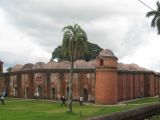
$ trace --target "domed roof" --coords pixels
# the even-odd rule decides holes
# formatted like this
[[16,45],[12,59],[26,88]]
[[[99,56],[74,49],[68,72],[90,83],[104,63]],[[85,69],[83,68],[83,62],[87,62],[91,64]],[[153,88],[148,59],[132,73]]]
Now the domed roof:
[[38,62],[33,65],[33,69],[44,69],[45,63],[43,62]]
[[21,70],[31,70],[33,68],[33,64],[32,63],[28,63],[24,65]]
[[149,70],[138,65],[133,63],[132,64],[128,64],[120,63],[118,64],[118,68],[119,70],[123,70],[136,71],[147,71]]
[[11,69],[11,72],[20,71],[22,69],[23,65],[17,64]]
[[103,50],[99,53],[99,57],[111,56],[114,57],[114,53],[110,50],[109,49],[105,49]]
[[84,60],[77,60],[76,62],[75,60],[74,67],[76,69],[95,69],[96,60],[92,60],[87,62]]

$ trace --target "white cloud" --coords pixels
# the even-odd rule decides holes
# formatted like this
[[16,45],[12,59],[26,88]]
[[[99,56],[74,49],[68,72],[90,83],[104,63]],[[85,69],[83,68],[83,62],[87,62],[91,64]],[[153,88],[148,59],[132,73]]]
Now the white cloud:
[[2,19],[0,21],[0,27],[1,25],[0,32],[0,54],[1,58],[5,63],[10,64],[17,64],[15,63],[23,64],[27,62],[45,61],[46,63],[50,58],[50,53],[44,49],[44,48],[34,41],[32,40],[35,38],[31,38],[33,37],[27,35],[21,31],[20,31],[14,26],[9,23],[8,22],[6,18],[5,12],[4,11],[0,9],[0,15]]
[[151,40],[146,44],[144,45],[146,46],[142,46],[137,49],[135,49],[135,51],[133,55],[128,55],[124,57],[120,60],[120,62],[129,63],[136,63],[144,67],[149,69],[154,70],[160,71],[160,55],[159,53],[160,49],[159,44],[160,46],[160,37],[157,37],[154,33],[150,33],[152,34],[148,35],[149,38],[147,39]]
[[[120,60],[126,63],[133,62],[131,63],[136,63],[150,69],[155,69],[160,71],[160,57],[158,51],[160,51],[159,44],[159,37],[155,28],[154,29],[150,27],[151,18],[145,18],[145,13],[151,10],[136,0],[129,1],[127,0],[69,0],[29,0],[25,1],[17,0],[0,0],[0,18],[0,57],[7,65],[5,66],[13,65],[17,63],[23,64],[29,62],[43,61],[45,62],[49,61],[52,52],[54,48],[61,44],[63,34],[62,29],[65,25],[77,23],[85,30],[88,36],[89,41],[96,43],[102,47],[111,49]],[[154,9],[156,9],[156,1],[142,0]],[[150,56],[146,53],[153,54]]]

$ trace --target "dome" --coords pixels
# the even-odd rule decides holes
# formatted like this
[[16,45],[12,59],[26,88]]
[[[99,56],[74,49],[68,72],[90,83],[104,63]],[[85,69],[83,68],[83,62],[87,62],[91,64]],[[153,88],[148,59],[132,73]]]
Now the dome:
[[33,64],[32,63],[28,63],[24,65],[21,70],[31,70],[33,68]]
[[59,67],[59,63],[54,61],[51,61],[44,65],[45,67],[45,69],[55,69],[53,68],[58,69]]
[[44,69],[45,63],[43,62],[38,62],[33,65],[33,69]]
[[77,60],[76,62],[75,60],[74,67],[74,68],[79,69],[95,69],[95,62],[97,61],[93,60],[92,60],[88,62],[87,62],[84,60]]
[[11,72],[20,71],[22,69],[23,65],[18,64],[14,66],[11,70]]
[[103,50],[99,53],[99,57],[103,57],[110,56],[114,57],[114,53],[110,50],[109,49],[105,49]]

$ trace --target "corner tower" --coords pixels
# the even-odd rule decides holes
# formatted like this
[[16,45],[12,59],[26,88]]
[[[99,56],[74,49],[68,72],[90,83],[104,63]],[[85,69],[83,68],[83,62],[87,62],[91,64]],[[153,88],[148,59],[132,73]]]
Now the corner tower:
[[115,57],[113,52],[111,50],[107,49],[103,50],[102,50],[96,60],[96,84],[95,99],[95,103],[98,104],[116,104],[118,100],[117,87],[118,87],[117,82],[117,57]]
[[3,73],[3,63],[0,59],[0,73]]

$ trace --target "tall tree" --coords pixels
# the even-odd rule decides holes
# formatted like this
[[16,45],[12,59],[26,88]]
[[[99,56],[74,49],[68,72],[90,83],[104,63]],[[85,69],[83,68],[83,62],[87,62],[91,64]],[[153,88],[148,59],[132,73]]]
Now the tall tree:
[[153,16],[153,18],[151,22],[151,27],[157,27],[158,33],[159,35],[160,33],[160,4],[158,0],[157,5],[157,10],[153,10],[147,13],[146,16],[148,17]]
[[[82,59],[86,61],[90,61],[91,60],[96,59],[96,58],[102,50],[102,48],[98,46],[98,45],[87,41],[87,53],[84,54],[84,56],[82,56],[79,58],[76,59]],[[59,61],[69,60],[70,58],[71,57],[67,56],[64,57],[62,53],[62,46],[57,46],[59,47],[56,47],[54,51],[52,53],[51,61],[54,61],[52,60],[57,59]]]
[[71,112],[72,112],[72,98],[73,86],[72,88],[73,77],[74,61],[81,56],[84,56],[85,52],[86,54],[87,48],[87,36],[85,32],[79,25],[75,24],[76,25],[69,25],[63,28],[64,36],[63,34],[62,50],[63,56],[69,56],[69,58],[71,62],[70,74],[70,78],[68,82],[69,86],[69,90],[68,103],[68,111]]

